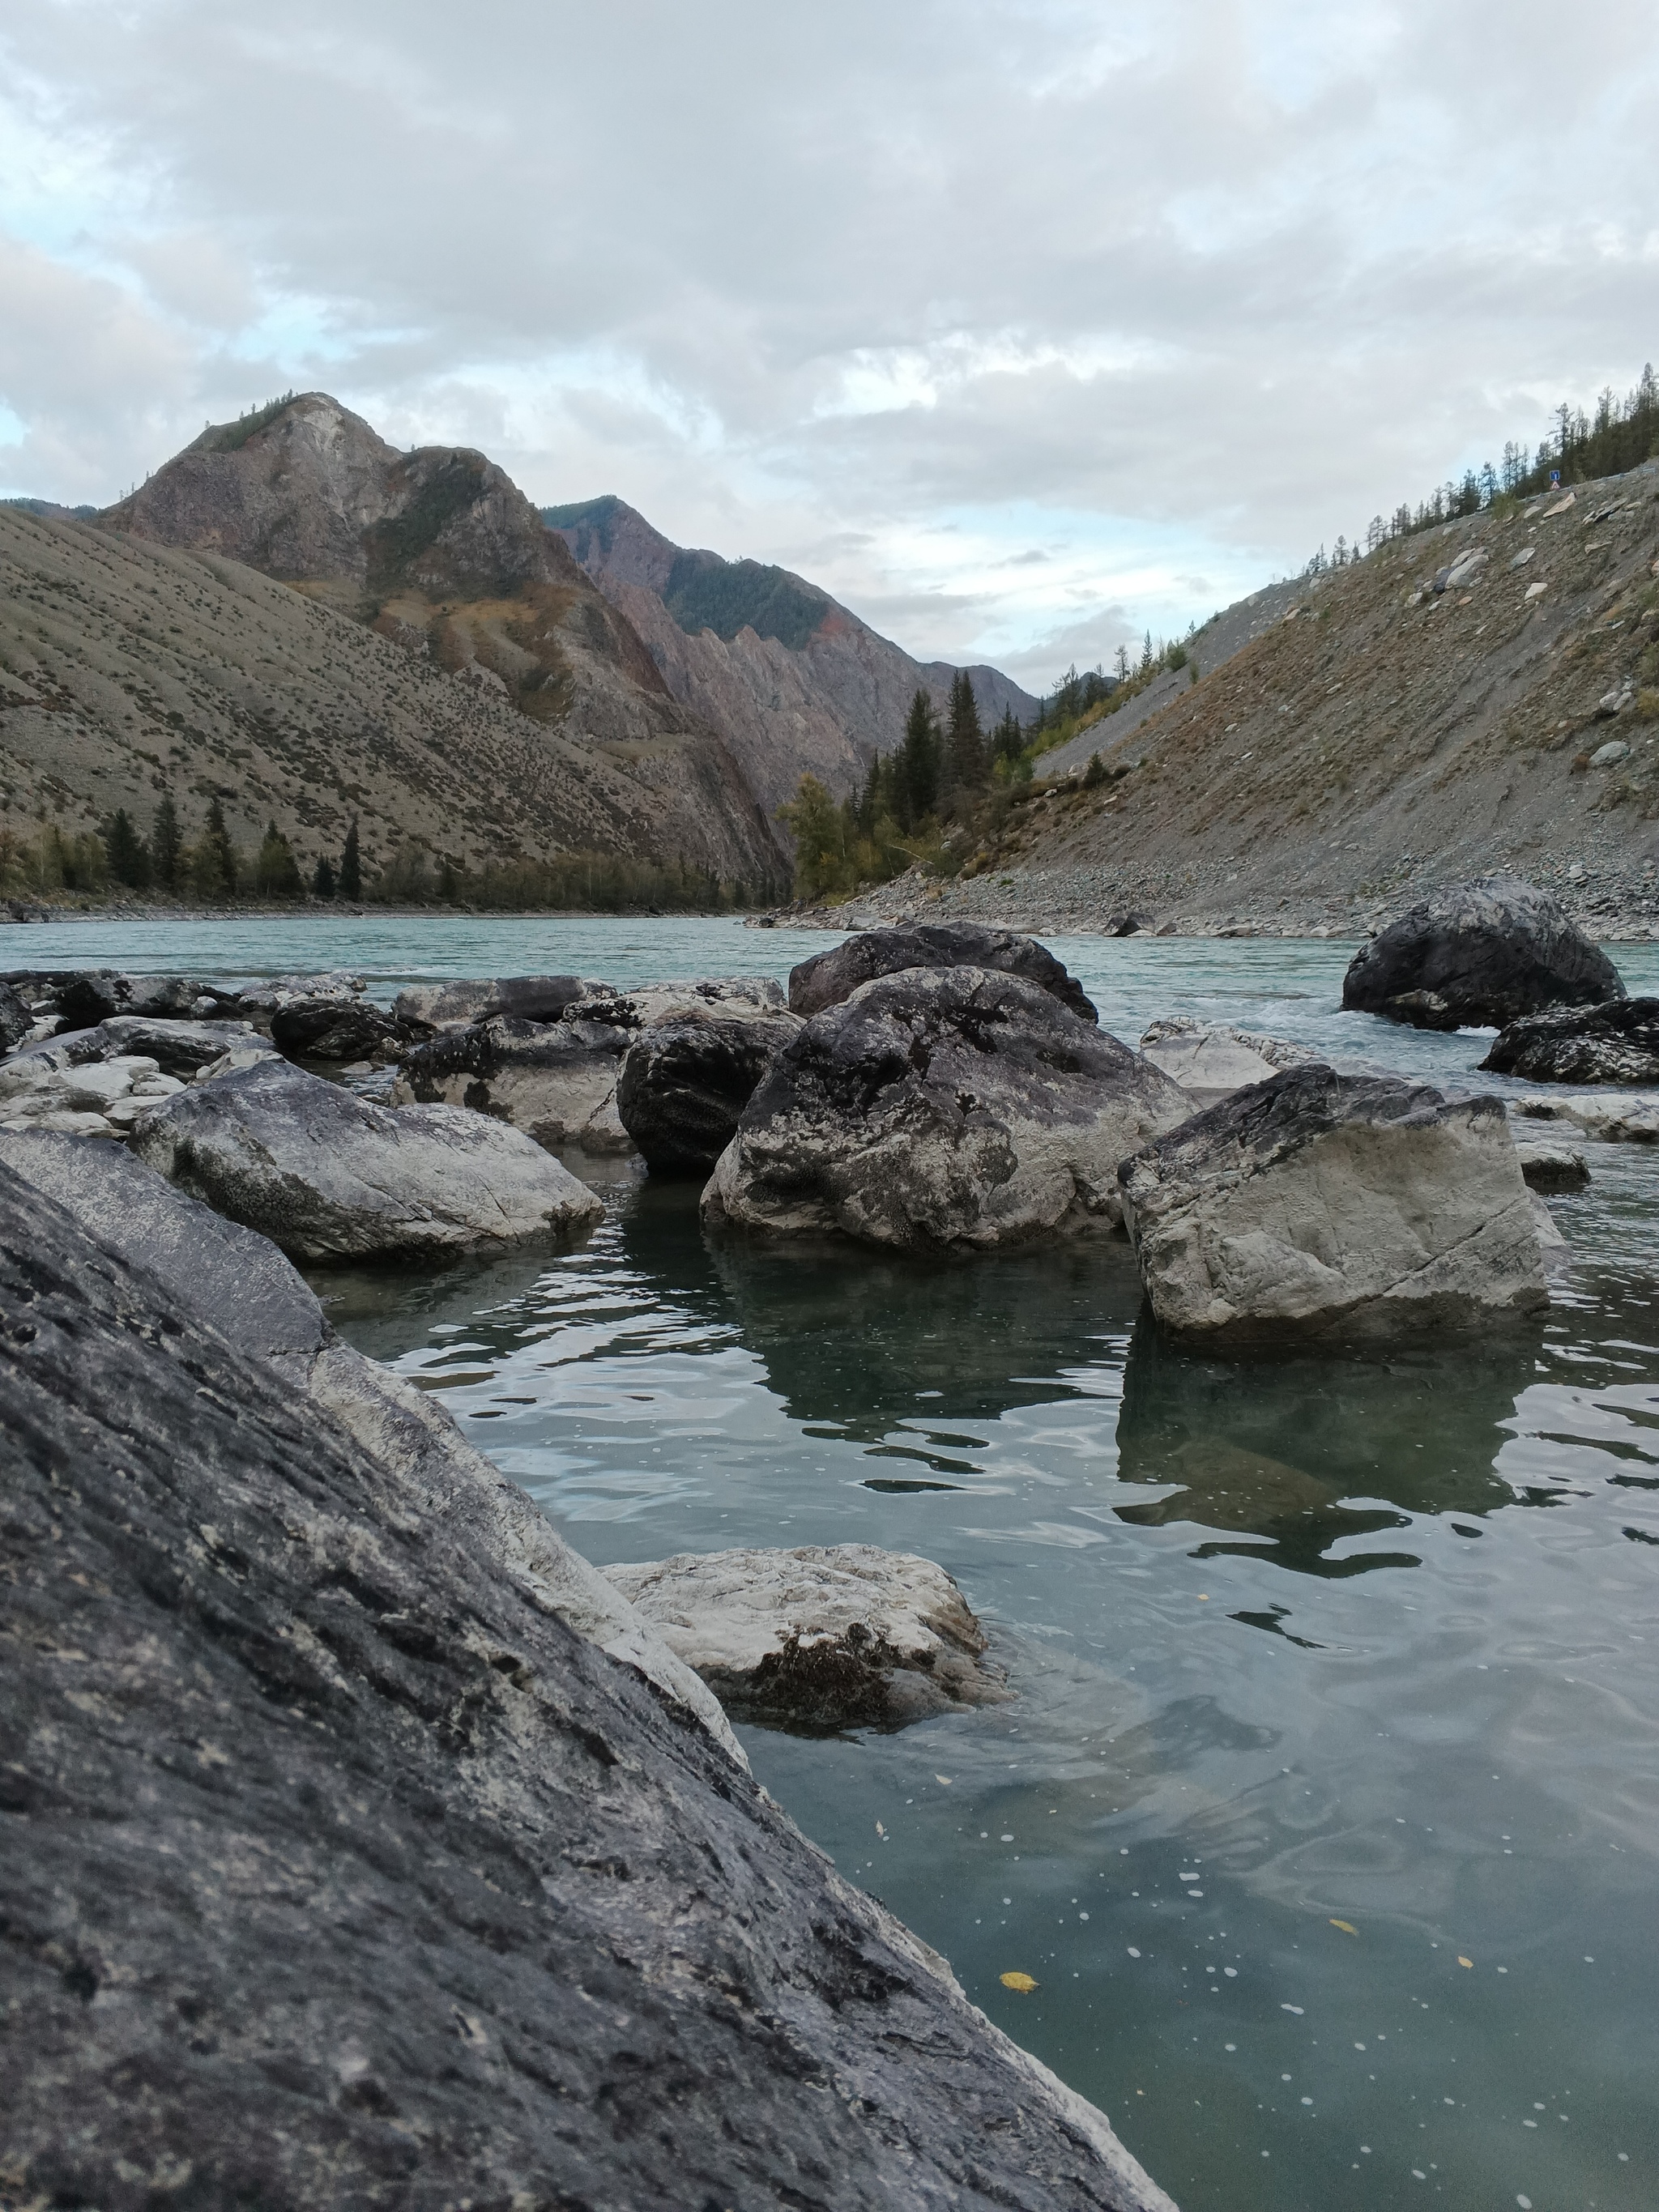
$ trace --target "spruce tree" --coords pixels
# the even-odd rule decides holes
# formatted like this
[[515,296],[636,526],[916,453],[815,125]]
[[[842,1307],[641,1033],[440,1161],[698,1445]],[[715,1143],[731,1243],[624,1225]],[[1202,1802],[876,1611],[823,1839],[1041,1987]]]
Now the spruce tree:
[[105,824],[102,832],[110,873],[118,884],[141,890],[149,882],[150,857],[124,808],[118,808]]
[[354,816],[350,821],[343,849],[338,872],[338,894],[342,898],[356,901],[361,899],[362,889],[359,834],[357,817]]
[[183,857],[183,842],[174,804],[170,793],[164,793],[155,808],[150,842],[150,859],[155,880],[160,887],[171,892],[179,889]]
[[951,780],[956,787],[970,793],[982,788],[987,780],[988,765],[983,734],[969,677],[964,669],[953,678],[950,705],[949,756]]
[[936,715],[927,692],[919,688],[914,696],[902,741],[896,762],[896,796],[900,826],[909,831],[934,810],[938,797],[939,744]]
[[206,828],[191,851],[191,871],[197,896],[204,900],[218,900],[235,896],[238,878],[238,855],[227,828],[221,799],[216,795],[210,803]]
[[335,869],[325,855],[319,857],[313,878],[312,895],[320,900],[331,901],[336,896],[337,883]]

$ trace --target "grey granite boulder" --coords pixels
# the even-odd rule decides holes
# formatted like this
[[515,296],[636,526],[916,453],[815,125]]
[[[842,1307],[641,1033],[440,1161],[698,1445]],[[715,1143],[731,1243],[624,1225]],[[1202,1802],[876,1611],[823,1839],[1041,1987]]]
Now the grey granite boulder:
[[610,988],[604,982],[573,975],[536,975],[485,979],[471,979],[407,987],[394,999],[393,1013],[402,1023],[434,1030],[465,1026],[497,1016],[544,1023],[556,1020],[567,1006],[581,999],[606,994]]
[[41,1066],[61,1069],[85,1066],[99,1061],[140,1056],[149,1058],[166,1073],[184,1079],[230,1050],[264,1042],[257,1031],[240,1020],[188,1020],[118,1015],[89,1029],[65,1031],[23,1047],[15,1058],[29,1058]]
[[1249,1085],[1268,1079],[1283,1068],[1314,1062],[1319,1056],[1310,1048],[1225,1024],[1210,1024],[1183,1018],[1170,1018],[1154,1022],[1140,1037],[1141,1055],[1181,1085],[1200,1108]]
[[180,1092],[134,1123],[130,1142],[136,1155],[228,1218],[259,1231],[294,1257],[313,1262],[408,1256],[434,1258],[482,1245],[587,1231],[604,1212],[599,1200],[520,1133],[458,1109],[434,1105],[392,1112],[284,1062],[266,1061]]
[[1595,1004],[1625,996],[1625,988],[1609,957],[1581,933],[1556,897],[1518,880],[1493,878],[1442,886],[1388,926],[1355,956],[1344,977],[1342,1006],[1432,1030],[1499,1025],[1552,1006]]
[[799,1018],[781,1008],[745,1018],[712,1012],[684,1015],[647,1028],[629,1047],[622,1062],[616,1093],[618,1116],[627,1133],[653,1170],[708,1175],[735,1133],[741,1115],[762,1079],[803,1026]]
[[1449,1102],[1432,1088],[1397,1078],[1344,1076],[1318,1064],[1283,1073],[1212,1108],[1122,1164],[1125,1215],[1154,1315],[1170,1328],[1215,1339],[1269,1341],[1309,1334],[1371,1334],[1423,1329],[1539,1311],[1548,1304],[1533,1207],[1501,1100],[1486,1097]]
[[1009,1695],[1001,1670],[984,1663],[987,1638],[952,1577],[933,1561],[863,1544],[782,1549],[747,1548],[606,1568],[604,1574],[737,1718],[803,1731],[861,1726],[896,1727],[939,1712],[1002,1701]]
[[1559,1008],[1516,1019],[1505,1027],[1480,1065],[1482,1070],[1536,1081],[1590,1085],[1659,1084],[1659,997],[1619,998],[1589,1007]]
[[366,1000],[298,997],[286,1001],[270,1014],[271,1042],[288,1058],[331,1062],[356,1062],[407,1040],[405,1027],[382,1009]]
[[887,974],[812,1018],[756,1091],[703,1194],[704,1221],[788,1236],[841,1232],[873,1243],[903,1248],[991,1247],[1054,1233],[1110,1228],[1121,1218],[1115,1170],[1124,1157],[1188,1116],[1192,1101],[1169,1079],[1038,986],[1014,975],[971,968],[939,968]]
[[1538,1141],[1516,1131],[1516,1148],[1524,1179],[1531,1191],[1547,1195],[1570,1194],[1587,1188],[1592,1177],[1583,1154],[1570,1146]]
[[90,1028],[117,1016],[129,1015],[165,1019],[185,1018],[204,1011],[204,1000],[228,1003],[229,994],[188,977],[140,975],[102,969],[65,971],[53,979],[41,978],[52,991],[59,1019],[70,1029]]
[[845,1881],[709,1735],[569,1626],[520,1575],[491,1516],[446,1512],[289,1382],[0,1169],[0,1429],[6,1436],[5,1700],[0,1713],[0,1919],[6,1929],[5,2192],[21,2204],[338,2212],[341,2207],[813,2206],[860,2212],[905,2203],[944,2212],[1173,2212],[1097,2112],[988,2024],[933,1953]]
[[847,1000],[857,988],[879,976],[911,969],[974,968],[1015,975],[1051,994],[1073,1013],[1089,1023],[1097,1019],[1095,1008],[1073,975],[1037,940],[1021,933],[967,922],[939,924],[915,923],[857,933],[839,945],[797,965],[790,973],[788,1000],[791,1010],[806,1018]]

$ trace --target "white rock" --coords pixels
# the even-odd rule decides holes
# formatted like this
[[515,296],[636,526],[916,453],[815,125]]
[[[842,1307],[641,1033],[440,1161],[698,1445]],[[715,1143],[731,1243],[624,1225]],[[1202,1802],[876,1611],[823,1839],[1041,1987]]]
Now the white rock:
[[193,1084],[207,1084],[266,1061],[280,1060],[283,1056],[270,1048],[260,1046],[245,1046],[230,1050],[196,1071],[191,1079]]
[[1250,1084],[1266,1080],[1285,1067],[1312,1062],[1318,1055],[1304,1048],[1226,1025],[1210,1025],[1175,1017],[1152,1024],[1141,1037],[1139,1049],[1143,1057],[1181,1085],[1200,1105],[1208,1105]]
[[1604,769],[1615,765],[1629,757],[1631,750],[1630,744],[1620,740],[1613,740],[1601,745],[1590,755],[1589,766],[1593,769]]
[[1000,1674],[981,1664],[987,1638],[951,1576],[932,1561],[862,1544],[787,1550],[742,1549],[603,1570],[609,1579],[675,1654],[704,1680],[728,1709],[750,1717],[806,1727],[898,1724],[945,1709],[1000,1701],[1008,1694]]

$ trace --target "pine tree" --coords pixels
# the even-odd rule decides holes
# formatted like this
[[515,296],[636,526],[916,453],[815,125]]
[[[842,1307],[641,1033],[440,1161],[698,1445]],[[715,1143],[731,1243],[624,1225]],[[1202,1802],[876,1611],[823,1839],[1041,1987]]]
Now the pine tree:
[[356,901],[361,899],[362,891],[359,832],[357,817],[354,816],[349,825],[338,870],[338,896],[344,899]]
[[325,854],[318,859],[311,885],[313,896],[320,900],[331,901],[336,896],[337,883],[335,869]]
[[204,900],[218,900],[235,896],[238,879],[238,854],[228,832],[221,800],[216,795],[210,803],[206,828],[191,851],[191,874],[197,896]]
[[900,825],[908,832],[933,811],[938,799],[939,744],[937,718],[927,692],[919,688],[914,696],[902,741],[896,762],[896,802]]
[[150,856],[124,808],[118,808],[101,830],[110,873],[117,883],[130,888],[143,889],[149,883]]
[[155,807],[149,848],[151,865],[155,883],[165,890],[175,891],[179,888],[183,859],[183,842],[174,804],[170,794],[164,793]]
[[964,669],[953,678],[951,697],[948,749],[952,784],[969,793],[982,789],[988,778],[988,765],[984,739],[970,678]]

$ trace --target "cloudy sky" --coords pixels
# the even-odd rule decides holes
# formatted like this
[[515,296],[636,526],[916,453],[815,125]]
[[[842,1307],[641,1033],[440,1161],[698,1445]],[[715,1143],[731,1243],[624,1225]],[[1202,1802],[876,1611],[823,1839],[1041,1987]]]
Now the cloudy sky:
[[482,445],[541,502],[619,492],[675,539],[798,568],[917,653],[1000,661],[1035,687],[1146,628],[1172,633],[1517,436],[1535,441],[1553,402],[1627,387],[1659,346],[1659,16],[1648,0],[0,0],[0,489],[104,502],[214,420],[289,388],[328,388],[397,441]]

